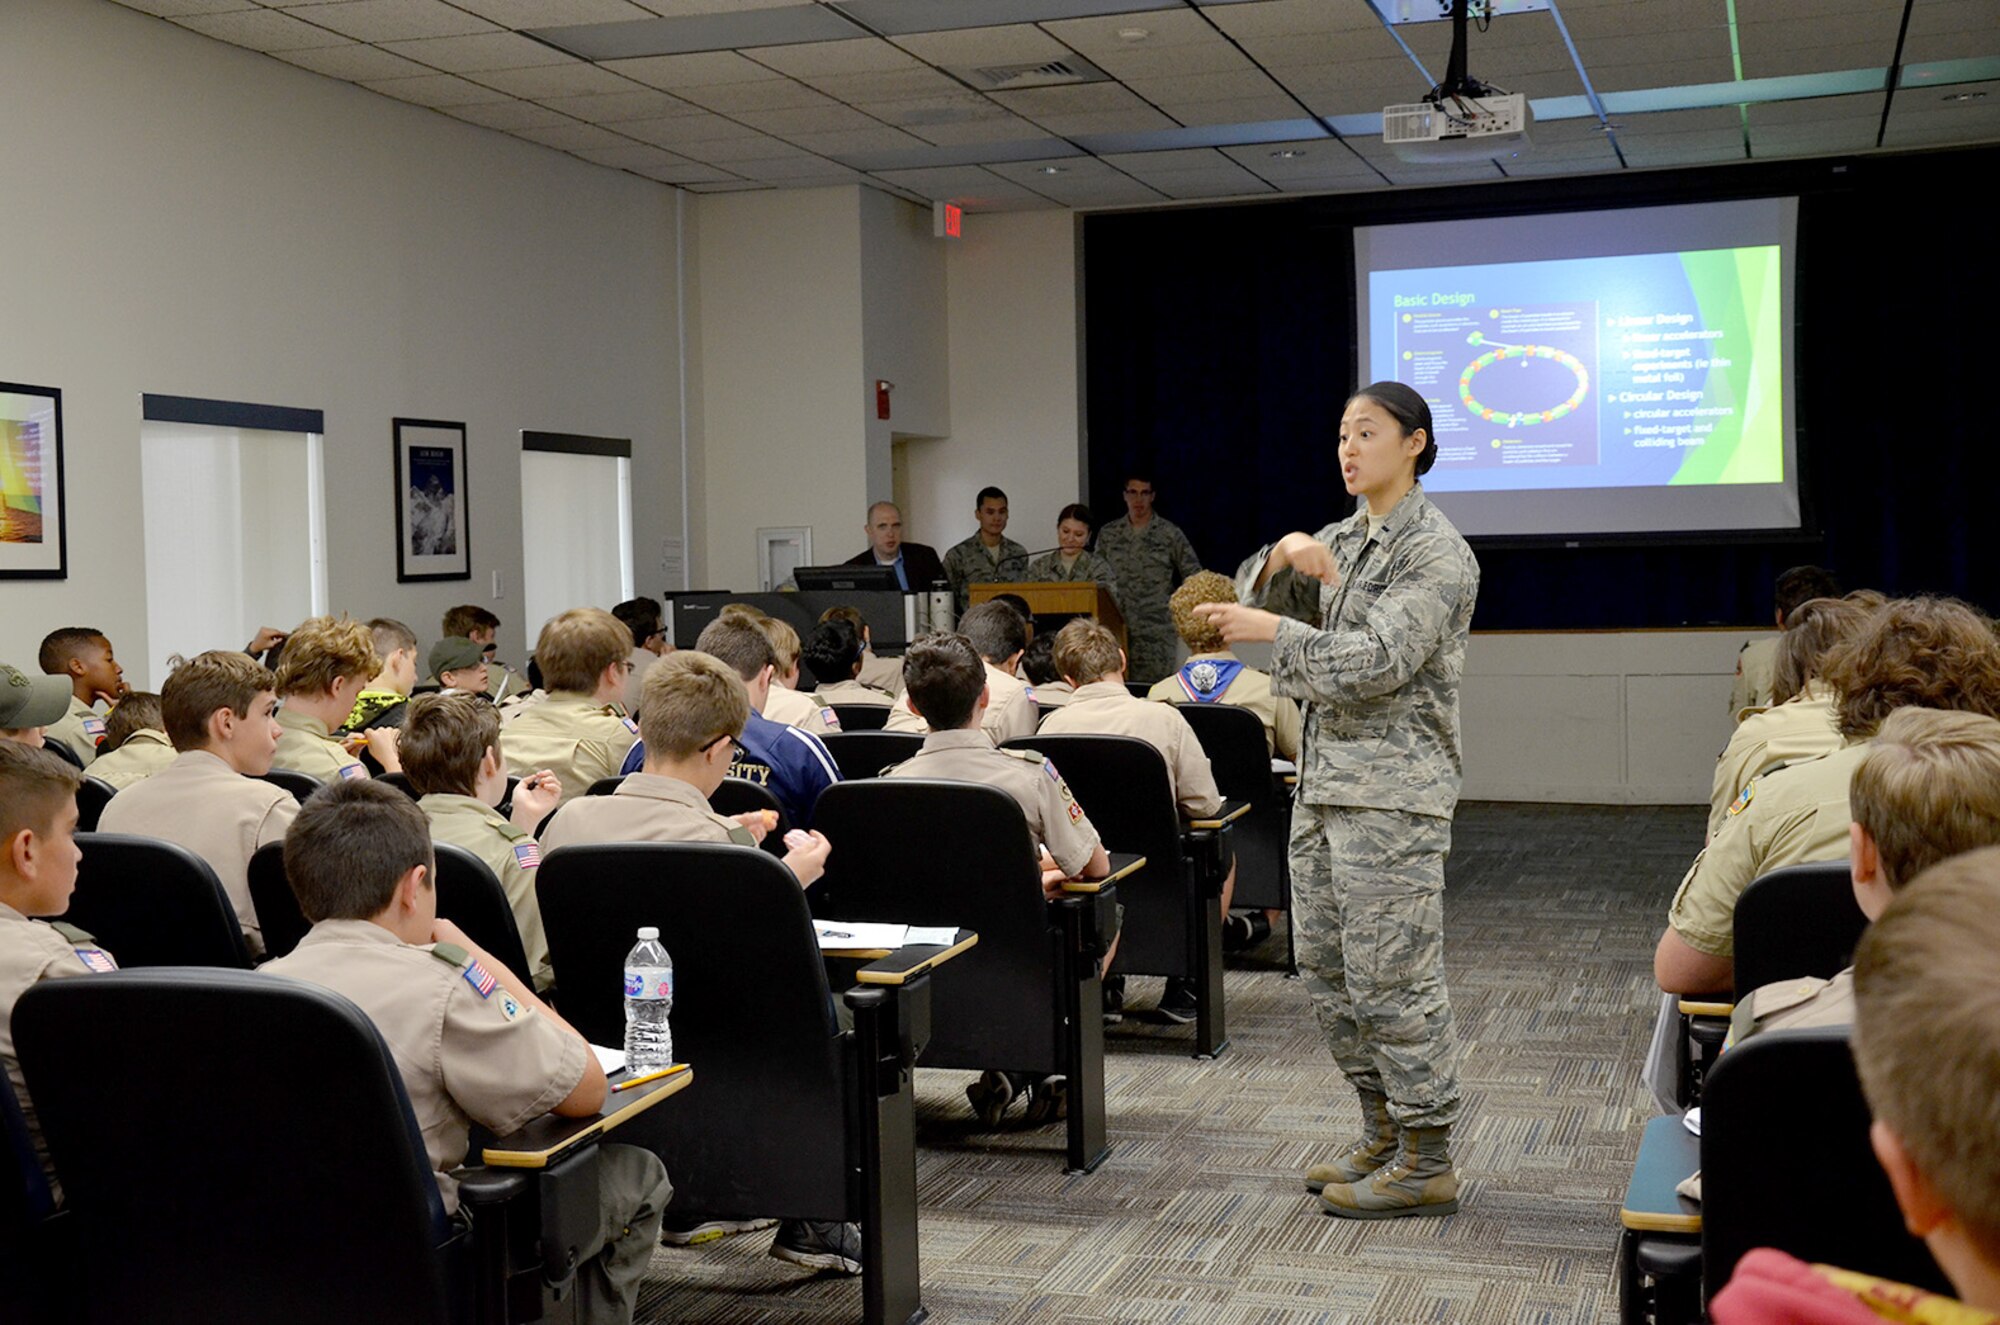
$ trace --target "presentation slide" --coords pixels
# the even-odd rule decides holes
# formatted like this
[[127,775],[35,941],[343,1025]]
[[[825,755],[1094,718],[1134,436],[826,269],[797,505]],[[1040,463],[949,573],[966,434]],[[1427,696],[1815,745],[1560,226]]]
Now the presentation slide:
[[1788,198],[1771,200],[1373,228],[1357,232],[1357,285],[1363,308],[1363,359],[1368,380],[1395,379],[1414,387],[1431,405],[1439,451],[1424,487],[1466,534],[1553,537],[1598,533],[1681,533],[1798,527],[1799,507],[1791,397],[1791,256],[1795,209]]

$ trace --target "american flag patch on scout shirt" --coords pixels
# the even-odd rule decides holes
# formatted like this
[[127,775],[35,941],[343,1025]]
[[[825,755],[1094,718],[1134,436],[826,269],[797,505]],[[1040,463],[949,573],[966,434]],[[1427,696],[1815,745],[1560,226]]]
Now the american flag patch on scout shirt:
[[822,707],[820,711],[823,723],[834,730],[841,730],[841,725],[839,719],[833,708],[829,707]]
[[463,977],[480,995],[482,999],[489,998],[497,986],[497,980],[479,963],[475,960],[464,970]]
[[541,862],[541,858],[538,844],[531,840],[514,845],[513,851],[518,864],[523,870],[537,868]]
[[633,733],[639,732],[639,724],[632,717],[625,717],[621,719],[626,727]]
[[90,947],[79,947],[74,950],[77,956],[89,970],[99,973],[113,973],[119,968],[109,954],[98,948]]
[[103,718],[95,717],[85,717],[82,722],[82,726],[86,735],[96,738],[100,738],[104,735],[106,728],[106,723]]
[[365,766],[358,763],[341,767],[339,776],[344,779],[365,778],[369,776]]

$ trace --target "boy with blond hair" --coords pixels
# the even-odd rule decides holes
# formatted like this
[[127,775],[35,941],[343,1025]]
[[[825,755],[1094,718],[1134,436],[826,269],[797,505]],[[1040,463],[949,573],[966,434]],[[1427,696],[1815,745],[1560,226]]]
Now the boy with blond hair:
[[[328,781],[370,776],[363,764],[330,734],[345,724],[360,692],[382,667],[369,627],[350,618],[323,616],[305,620],[287,638],[276,672],[277,694],[282,703],[277,720],[282,731],[272,765]],[[366,746],[385,770],[399,770],[393,729],[376,728],[367,735]]]
[[0,742],[0,1066],[7,1074],[25,1122],[28,1136],[58,1203],[61,1196],[11,1036],[11,1013],[22,992],[43,980],[78,977],[116,969],[115,963],[84,930],[58,922],[38,923],[38,918],[61,916],[68,908],[81,854],[73,838],[79,818],[74,794],[82,778],[73,768],[46,751],[15,742]]
[[181,664],[168,676],[160,696],[165,730],[179,753],[169,766],[113,796],[100,817],[99,830],[159,838],[187,848],[211,865],[231,902],[253,957],[263,951],[261,931],[247,885],[248,862],[259,847],[281,839],[300,808],[290,793],[260,779],[271,767],[282,729],[273,716],[275,701],[273,674],[253,658],[236,652],[210,651]]
[[630,669],[631,636],[628,627],[602,608],[574,608],[551,619],[541,630],[534,656],[548,693],[543,699],[521,710],[508,727],[506,757],[510,773],[523,779],[542,769],[554,774],[560,785],[562,803],[584,795],[595,782],[617,775],[625,755],[638,738],[638,724],[626,714],[621,702]]
[[775,659],[772,683],[762,713],[767,718],[820,736],[841,731],[838,715],[814,696],[799,691],[802,642],[796,630],[788,622],[759,612],[753,620],[770,641]]
[[120,791],[168,766],[177,756],[165,729],[161,696],[150,692],[129,692],[107,719],[104,739],[98,756],[89,767],[89,775]]
[[399,743],[407,779],[430,823],[433,840],[462,847],[481,859],[497,877],[512,909],[530,969],[525,973],[542,992],[554,984],[535,888],[541,850],[532,832],[560,800],[562,787],[554,774],[542,769],[521,780],[513,794],[511,818],[502,816],[496,808],[505,796],[508,774],[500,753],[501,733],[497,711],[482,695],[444,692],[412,699]]

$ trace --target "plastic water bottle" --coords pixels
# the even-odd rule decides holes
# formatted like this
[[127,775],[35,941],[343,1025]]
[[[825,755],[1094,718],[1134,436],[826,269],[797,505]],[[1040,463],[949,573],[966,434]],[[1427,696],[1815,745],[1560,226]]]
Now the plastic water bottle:
[[670,1017],[673,1001],[673,971],[671,958],[659,941],[658,928],[646,925],[637,931],[637,941],[624,963],[626,1032],[624,1045],[627,1073],[637,1075],[669,1066],[674,1062]]

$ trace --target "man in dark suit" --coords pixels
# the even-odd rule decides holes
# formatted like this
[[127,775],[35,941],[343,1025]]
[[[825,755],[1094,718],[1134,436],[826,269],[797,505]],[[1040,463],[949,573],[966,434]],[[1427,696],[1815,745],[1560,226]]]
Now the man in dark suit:
[[869,509],[865,529],[870,545],[869,549],[843,563],[852,566],[881,565],[895,567],[902,588],[906,591],[922,592],[946,578],[942,562],[934,549],[926,545],[902,541],[902,513],[893,502],[875,502]]

